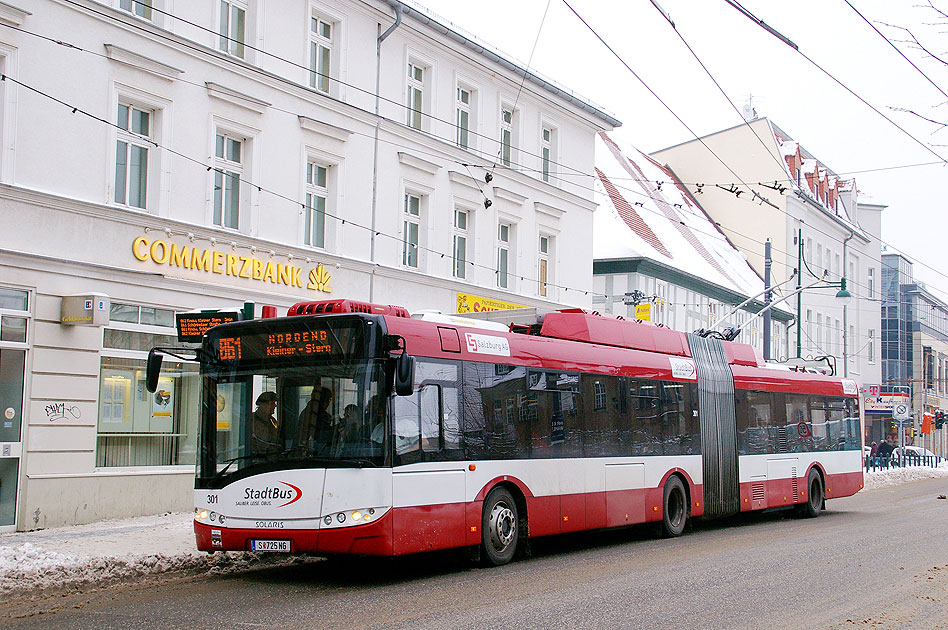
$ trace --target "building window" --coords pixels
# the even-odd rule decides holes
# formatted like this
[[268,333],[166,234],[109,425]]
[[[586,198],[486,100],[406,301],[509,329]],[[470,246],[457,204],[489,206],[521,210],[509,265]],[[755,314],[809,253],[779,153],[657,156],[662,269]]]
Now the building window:
[[242,168],[242,150],[243,140],[237,139],[226,133],[220,132],[216,134],[215,145],[213,200],[213,224],[238,230],[239,220],[240,179]]
[[236,0],[220,0],[219,49],[239,58],[245,58],[246,23],[247,4]]
[[407,125],[416,129],[422,129],[422,115],[424,92],[425,68],[413,62],[409,62],[408,67],[407,113]]
[[471,123],[472,91],[464,87],[458,86],[457,91],[456,114],[456,141],[458,146],[465,149],[469,147],[469,138]]
[[[195,461],[197,426],[195,411],[200,400],[200,378],[196,366],[176,361],[163,361],[156,393],[149,393],[145,387],[145,363],[148,349],[156,345],[174,345],[177,341],[172,327],[166,334],[134,330],[135,326],[118,324],[122,328],[105,328],[100,370],[100,383],[96,454],[96,467],[193,465]],[[137,306],[112,304],[121,307],[126,315],[136,312]],[[166,310],[173,326],[173,312]]]
[[500,223],[498,227],[497,268],[497,286],[501,288],[509,288],[509,276],[510,272],[509,265],[510,259],[511,225],[507,223]]
[[805,332],[807,343],[808,345],[812,343],[814,338],[813,335],[812,325],[813,323],[812,310],[807,308],[806,312],[805,327]]
[[403,255],[402,264],[408,267],[417,268],[419,263],[418,258],[421,212],[421,198],[417,195],[406,193],[404,200],[403,233]]
[[152,20],[152,10],[153,0],[119,0],[119,8],[147,20]]
[[868,272],[867,285],[867,296],[870,300],[874,298],[874,267],[868,267],[867,274]]
[[116,143],[116,154],[114,199],[115,203],[143,209],[146,207],[148,159],[148,140],[151,136],[153,113],[121,102],[118,105],[117,119],[118,135]]
[[306,204],[304,226],[304,244],[315,247],[325,248],[326,218],[326,206],[328,194],[328,167],[314,162],[308,161],[306,169],[306,192],[305,196]]
[[875,363],[876,358],[875,355],[875,332],[872,328],[867,331],[868,335],[867,349],[868,359],[869,364]]
[[512,157],[514,118],[515,112],[512,107],[502,106],[501,111],[501,123],[500,130],[501,152],[500,156],[503,166],[510,166]]
[[28,311],[28,291],[0,287],[0,342],[27,343],[28,323],[30,315]]
[[453,275],[458,278],[466,278],[466,267],[468,254],[467,250],[469,213],[465,210],[455,208],[453,246]]
[[541,132],[541,176],[543,181],[550,182],[553,157],[553,150],[554,132],[552,128],[544,125]]
[[541,296],[548,296],[549,265],[550,243],[551,237],[543,235],[539,236],[538,253],[538,294]]
[[335,24],[313,12],[311,16],[310,33],[310,85],[319,91],[328,94],[330,90],[330,80]]

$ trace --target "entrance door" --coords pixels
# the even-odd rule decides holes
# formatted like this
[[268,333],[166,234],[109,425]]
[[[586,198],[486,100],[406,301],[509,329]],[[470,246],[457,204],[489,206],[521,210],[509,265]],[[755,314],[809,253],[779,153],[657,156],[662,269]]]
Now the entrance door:
[[25,350],[0,348],[0,527],[14,526],[15,522],[15,515],[18,473],[18,465],[20,456],[21,422],[23,407],[23,395],[25,356]]

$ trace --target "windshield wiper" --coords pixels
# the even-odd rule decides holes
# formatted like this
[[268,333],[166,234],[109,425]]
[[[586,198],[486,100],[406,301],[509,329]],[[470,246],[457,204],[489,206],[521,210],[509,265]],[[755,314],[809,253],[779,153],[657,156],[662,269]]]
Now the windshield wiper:
[[210,480],[211,483],[220,479],[235,462],[243,460],[258,458],[265,458],[266,455],[258,453],[248,454],[239,456],[226,460],[222,463],[226,464],[224,468],[216,473]]

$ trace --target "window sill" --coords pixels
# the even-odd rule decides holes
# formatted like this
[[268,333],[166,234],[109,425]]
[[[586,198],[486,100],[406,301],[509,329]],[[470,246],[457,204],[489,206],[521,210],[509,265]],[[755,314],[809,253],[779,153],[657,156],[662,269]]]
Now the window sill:
[[177,466],[159,466],[149,467],[145,466],[135,467],[96,467],[92,472],[74,473],[28,474],[28,479],[60,479],[128,476],[169,475],[180,475],[185,474],[193,476],[195,471],[195,465],[181,465]]

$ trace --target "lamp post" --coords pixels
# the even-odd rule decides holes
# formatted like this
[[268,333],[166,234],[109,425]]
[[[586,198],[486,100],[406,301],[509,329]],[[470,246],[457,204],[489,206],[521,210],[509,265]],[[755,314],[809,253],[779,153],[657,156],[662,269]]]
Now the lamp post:
[[[847,290],[847,281],[844,274],[838,282],[824,281],[822,276],[817,276],[806,266],[801,228],[798,232],[798,260],[797,291],[797,312],[796,316],[797,336],[797,358],[802,358],[802,292],[808,288],[838,288],[836,298],[847,299],[853,295]],[[813,277],[818,278],[817,283],[808,287],[802,287],[802,271],[805,267]]]

